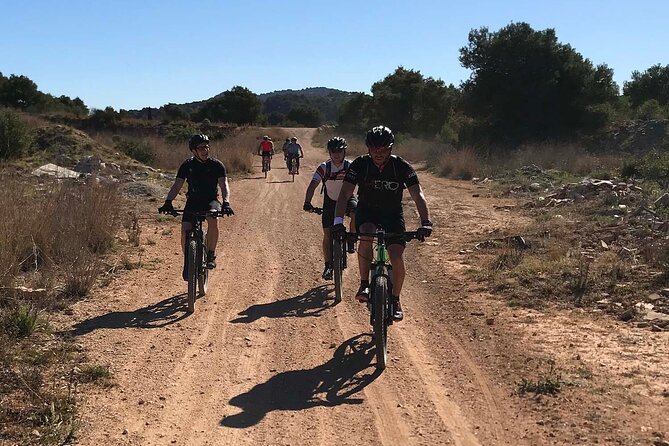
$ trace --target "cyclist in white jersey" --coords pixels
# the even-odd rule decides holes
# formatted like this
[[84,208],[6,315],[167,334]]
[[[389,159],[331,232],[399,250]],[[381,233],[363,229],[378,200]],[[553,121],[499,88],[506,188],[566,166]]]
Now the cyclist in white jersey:
[[[323,235],[322,247],[325,266],[322,275],[323,280],[331,280],[333,276],[333,268],[330,261],[331,255],[331,233],[330,229],[333,224],[335,207],[350,161],[345,159],[347,144],[345,138],[335,137],[329,140],[327,144],[330,159],[320,164],[316,170],[307,189],[303,209],[310,212],[313,208],[311,201],[318,185],[323,184],[324,195],[322,219]],[[346,215],[351,215],[350,231],[354,231],[355,225],[354,218],[357,201],[353,195],[348,201]],[[355,252],[354,242],[349,242],[347,249],[349,253]]]

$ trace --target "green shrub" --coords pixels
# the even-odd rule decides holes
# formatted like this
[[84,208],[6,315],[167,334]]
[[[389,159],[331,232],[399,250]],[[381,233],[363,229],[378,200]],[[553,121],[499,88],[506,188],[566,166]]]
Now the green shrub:
[[153,149],[147,142],[139,140],[126,139],[122,139],[116,143],[116,148],[132,158],[144,164],[150,164],[154,161],[155,157]]
[[641,119],[645,120],[658,119],[663,119],[666,115],[666,111],[659,103],[656,99],[650,99],[641,104],[637,110],[637,116]]
[[25,338],[29,336],[44,323],[39,316],[39,313],[37,309],[31,306],[22,304],[6,314],[3,319],[2,324],[6,333],[17,338]]
[[189,140],[191,136],[195,134],[201,132],[193,125],[174,125],[169,131],[165,138],[171,143],[175,143],[178,144],[185,143]]
[[28,131],[17,113],[9,109],[0,109],[0,159],[8,159],[20,157],[24,152],[28,146]]
[[669,186],[669,153],[661,153],[654,151],[645,156],[639,168],[639,170],[642,177],[648,180],[655,181],[663,187]]

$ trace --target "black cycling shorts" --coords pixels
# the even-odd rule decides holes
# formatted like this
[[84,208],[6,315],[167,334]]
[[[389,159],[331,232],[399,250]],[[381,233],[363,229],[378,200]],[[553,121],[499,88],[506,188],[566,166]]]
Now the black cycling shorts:
[[[400,233],[405,231],[405,223],[402,209],[390,211],[382,210],[375,208],[366,207],[362,206],[358,206],[356,213],[356,230],[360,233],[360,226],[366,223],[373,223],[380,226],[388,233]],[[406,246],[406,241],[402,238],[389,238],[385,240],[387,246],[395,244]]]
[[[221,203],[217,200],[210,201],[202,200],[197,200],[188,198],[185,205],[184,210],[192,212],[201,212],[206,211],[211,209],[220,211],[222,207]],[[188,214],[184,213],[182,217],[182,222],[194,223],[195,219],[195,216]]]
[[[326,193],[325,195],[323,205],[322,222],[322,226],[324,229],[332,227],[333,225],[335,215],[336,201],[330,199]],[[352,195],[347,202],[347,206],[346,210],[345,215],[349,216],[354,214],[357,206],[357,199]]]

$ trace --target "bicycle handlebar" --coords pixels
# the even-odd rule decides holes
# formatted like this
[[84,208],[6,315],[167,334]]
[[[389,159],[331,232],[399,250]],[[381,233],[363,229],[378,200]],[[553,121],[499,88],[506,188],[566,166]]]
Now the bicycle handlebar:
[[[190,215],[197,217],[223,217],[227,215],[222,210],[218,210],[196,211],[198,212],[183,210],[185,209],[175,209],[170,212],[164,212],[164,214],[168,214],[174,216],[178,216],[179,214]],[[158,211],[162,214],[163,212]]]
[[368,237],[377,238],[383,237],[384,239],[393,238],[400,238],[407,242],[413,240],[419,240],[418,231],[408,231],[397,233],[387,233],[381,231],[377,232],[367,232],[363,233],[359,232],[345,232],[343,235],[346,239],[357,240],[361,237]]

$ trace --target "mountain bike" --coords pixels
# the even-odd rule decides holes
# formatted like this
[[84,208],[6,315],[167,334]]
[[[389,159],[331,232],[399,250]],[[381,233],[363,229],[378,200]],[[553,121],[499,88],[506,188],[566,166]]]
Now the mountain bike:
[[292,180],[294,183],[296,172],[297,174],[298,166],[297,164],[299,156],[292,156],[290,159],[290,163],[289,174],[292,175]]
[[259,155],[262,157],[262,172],[264,173],[264,177],[267,178],[268,172],[271,168],[271,160],[272,156],[263,155]]
[[[342,292],[343,272],[347,266],[347,252],[344,246],[344,240],[339,238],[331,237],[330,254],[330,266],[332,264],[335,293],[335,303],[338,303],[342,301]],[[323,213],[323,209],[314,207],[310,212],[320,215]]]
[[391,299],[392,293],[392,267],[386,245],[386,238],[400,238],[408,242],[418,238],[418,232],[386,233],[381,227],[377,227],[377,231],[370,233],[355,233],[347,232],[344,237],[339,237],[339,247],[343,250],[345,240],[356,240],[364,236],[376,239],[376,245],[371,263],[371,270],[370,293],[367,304],[370,315],[370,323],[372,327],[376,351],[377,362],[376,367],[381,370],[385,369],[387,362],[388,326],[393,324],[392,316],[394,312],[394,304]]
[[191,215],[195,217],[194,221],[191,225],[191,229],[187,232],[184,253],[185,270],[187,271],[188,292],[187,309],[188,313],[194,313],[195,301],[199,291],[199,296],[204,296],[208,289],[208,274],[209,270],[206,266],[207,249],[206,242],[206,234],[203,229],[202,224],[208,217],[222,217],[225,215],[220,211],[212,210],[197,212],[176,209],[169,213],[174,216],[181,214]]

